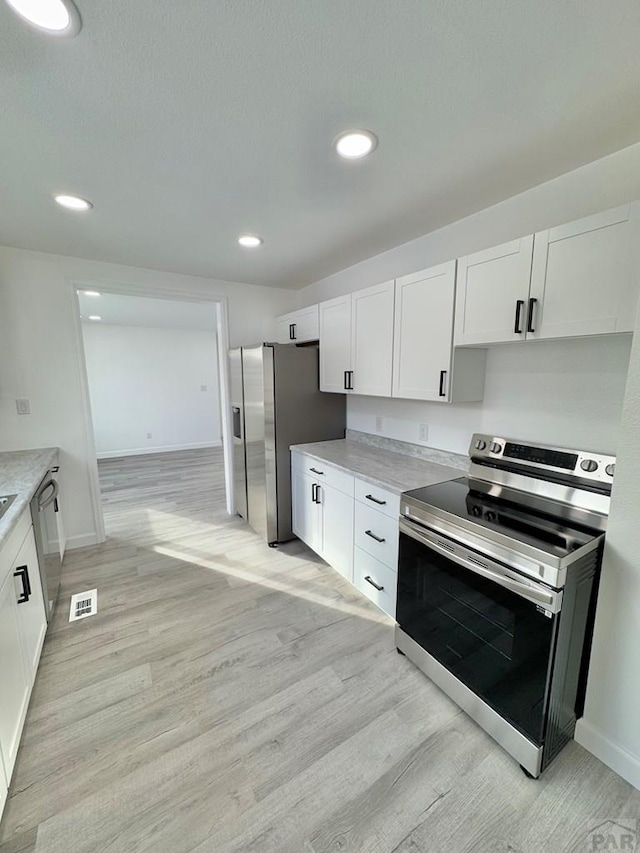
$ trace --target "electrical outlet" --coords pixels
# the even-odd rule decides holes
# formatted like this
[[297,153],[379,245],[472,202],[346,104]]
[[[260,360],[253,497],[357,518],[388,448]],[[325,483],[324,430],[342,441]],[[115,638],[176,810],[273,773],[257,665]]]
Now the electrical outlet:
[[418,439],[421,441],[428,441],[428,424],[419,424],[418,433]]
[[18,415],[27,415],[31,414],[30,404],[30,400],[26,398],[19,398],[15,400],[16,404],[16,410]]
[[381,433],[382,433],[383,429],[383,418],[377,415],[375,425],[376,432]]
[[208,389],[207,385],[205,384],[201,384],[200,389],[201,392],[206,392]]
[[147,434],[147,439],[151,439],[152,438],[152,434],[153,433],[149,432]]

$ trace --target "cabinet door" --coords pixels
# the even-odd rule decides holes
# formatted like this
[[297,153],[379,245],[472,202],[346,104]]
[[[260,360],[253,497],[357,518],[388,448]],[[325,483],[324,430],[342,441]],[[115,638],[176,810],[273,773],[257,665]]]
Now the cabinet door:
[[353,578],[354,506],[354,498],[334,488],[321,484],[319,488],[318,496],[322,507],[322,548],[321,555],[331,566],[352,582]]
[[638,226],[640,207],[635,203],[535,234],[531,295],[536,302],[529,303],[527,337],[537,339],[592,335],[633,330],[639,280],[639,258],[640,230]]
[[458,259],[456,289],[455,330],[454,339],[455,345],[472,345],[504,342],[525,339],[526,311],[531,274],[533,235]]
[[317,482],[302,471],[294,467],[291,472],[292,476],[292,529],[295,535],[303,541],[313,550],[320,554],[322,547],[321,512],[321,505],[317,496],[318,486]]
[[394,282],[390,281],[352,294],[351,344],[352,350],[353,392],[364,395],[390,397],[392,384],[393,338],[394,295],[395,287]]
[[276,342],[284,344],[293,342],[292,334],[294,333],[294,322],[292,314],[286,314],[276,318]]
[[0,687],[1,691],[0,712],[0,743],[6,776],[9,782],[12,773],[29,696],[30,686],[25,669],[21,639],[21,629],[14,583],[13,571],[6,576],[0,591]]
[[320,377],[320,391],[347,393],[349,381],[348,372],[351,368],[351,295],[347,295],[319,304]]
[[47,626],[46,615],[35,541],[33,530],[30,530],[15,561],[12,571],[16,601],[20,601],[24,596],[25,589],[29,590],[28,600],[22,601],[17,606],[22,648],[26,673],[30,686],[34,681]]
[[449,376],[452,349],[456,262],[453,261],[424,271],[396,280],[394,338],[393,383],[392,393],[394,397],[424,400],[448,400]]
[[313,341],[319,339],[319,325],[318,306],[314,305],[296,312],[292,315],[293,333],[293,340],[300,342]]

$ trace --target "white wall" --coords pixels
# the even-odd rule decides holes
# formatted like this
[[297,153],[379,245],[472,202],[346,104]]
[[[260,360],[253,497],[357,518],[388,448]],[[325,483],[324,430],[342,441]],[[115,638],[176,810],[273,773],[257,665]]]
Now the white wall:
[[216,334],[210,331],[93,324],[83,323],[83,330],[96,448],[99,458],[220,445],[221,438],[217,347]]
[[640,789],[640,461],[638,440],[640,436],[640,312],[636,324],[617,452],[617,464],[598,605],[585,714],[577,729],[576,739]]
[[[71,547],[92,544],[96,539],[90,475],[94,440],[85,428],[82,391],[83,387],[81,334],[75,313],[74,286],[82,286],[99,290],[101,285],[135,287],[140,294],[154,295],[156,289],[179,290],[205,297],[222,296],[228,299],[231,345],[256,342],[275,335],[274,317],[294,307],[295,295],[288,291],[194,277],[0,247],[0,450],[60,446],[65,491],[65,519]],[[32,415],[16,416],[15,397],[30,398]]]
[[[348,399],[348,427],[375,433],[376,416],[383,416],[381,435],[416,442],[420,422],[429,425],[429,446],[466,453],[471,433],[480,429],[556,443],[615,453],[630,344],[628,336],[580,341],[542,342],[494,347],[489,350],[484,403],[477,404],[428,404],[354,397]],[[640,198],[640,143],[529,190],[427,235],[373,257],[302,289],[299,295],[299,308],[409,273],[554,225]]]
[[[632,335],[598,337],[592,340],[552,341],[495,346],[488,349],[485,394],[482,402],[455,405],[355,396],[348,399],[348,427],[354,429],[450,451],[467,454],[472,433],[477,431],[606,453],[616,452]],[[420,424],[428,425],[428,440],[424,442],[417,437]],[[376,417],[382,417],[382,430],[377,429]]]

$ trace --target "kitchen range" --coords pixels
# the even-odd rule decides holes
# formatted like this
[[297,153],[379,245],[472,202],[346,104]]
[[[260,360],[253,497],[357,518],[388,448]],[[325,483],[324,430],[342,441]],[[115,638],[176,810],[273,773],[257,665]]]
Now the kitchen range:
[[520,442],[476,433],[471,441],[469,476],[402,493],[400,504],[396,646],[516,759],[526,773],[536,778],[572,737],[577,719],[582,716],[599,575],[615,465],[615,457]]

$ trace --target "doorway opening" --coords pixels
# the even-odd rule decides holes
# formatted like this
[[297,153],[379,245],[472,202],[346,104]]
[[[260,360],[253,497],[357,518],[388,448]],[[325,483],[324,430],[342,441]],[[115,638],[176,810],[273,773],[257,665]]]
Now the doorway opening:
[[75,304],[84,359],[87,422],[93,443],[95,468],[91,473],[99,542],[109,536],[125,542],[130,535],[138,540],[148,531],[151,538],[168,538],[173,530],[226,514],[233,504],[232,485],[228,472],[228,407],[226,305],[223,301],[126,292],[75,281]]

